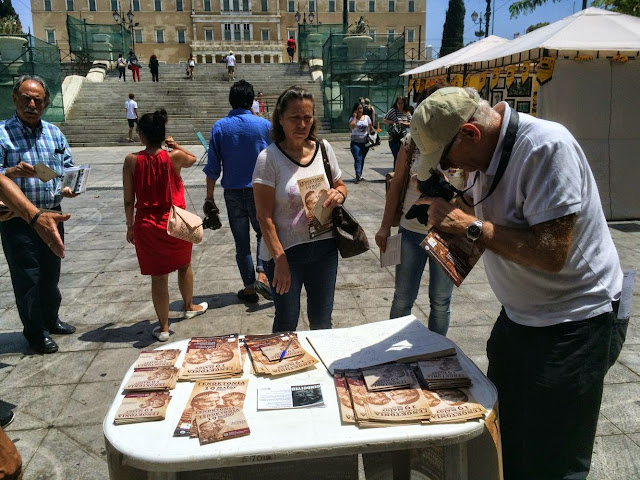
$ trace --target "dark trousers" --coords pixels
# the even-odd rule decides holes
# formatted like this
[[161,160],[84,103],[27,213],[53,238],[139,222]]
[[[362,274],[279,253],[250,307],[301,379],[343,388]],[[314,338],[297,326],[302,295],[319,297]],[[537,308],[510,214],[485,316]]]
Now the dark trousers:
[[154,82],[159,82],[158,73],[158,71],[151,70],[152,80]]
[[126,69],[124,68],[118,68],[119,72],[119,79],[122,78],[126,83]]
[[585,320],[538,328],[519,325],[509,319],[503,309],[494,326],[487,344],[487,353],[489,361],[488,376],[497,387],[498,393],[505,480],[527,480],[586,479],[589,470],[603,388],[603,380],[608,369],[611,334],[614,321],[614,312],[604,314]]
[[[0,222],[0,232],[5,255],[10,271],[18,312],[24,327],[23,334],[31,344],[41,342],[44,337],[49,335],[49,329],[56,325],[62,297],[58,285],[60,275],[61,259],[54,254],[27,223],[22,218],[15,218],[5,222]],[[61,236],[64,240],[64,228],[61,221],[57,226]]]

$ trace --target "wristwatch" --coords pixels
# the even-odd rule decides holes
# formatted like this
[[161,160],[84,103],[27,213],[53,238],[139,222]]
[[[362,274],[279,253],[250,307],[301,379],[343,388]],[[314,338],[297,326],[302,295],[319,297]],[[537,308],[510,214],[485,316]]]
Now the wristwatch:
[[483,225],[483,221],[477,220],[468,225],[466,229],[466,235],[468,239],[475,242],[479,239],[482,234]]

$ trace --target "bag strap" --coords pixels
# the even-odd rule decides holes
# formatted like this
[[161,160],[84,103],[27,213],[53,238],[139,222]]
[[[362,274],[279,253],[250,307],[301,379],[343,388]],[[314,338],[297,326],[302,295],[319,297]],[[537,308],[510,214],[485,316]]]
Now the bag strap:
[[[175,170],[172,163],[171,158],[165,150],[163,151],[168,159],[168,163],[167,161],[168,169],[167,167],[169,177],[168,178],[171,204],[173,205],[172,184],[171,169]],[[179,174],[178,176],[183,184],[183,188],[187,195],[197,216],[197,211],[184,182]]]
[[331,172],[330,166],[325,146],[323,140],[318,138],[315,140],[319,143],[322,155],[325,172],[329,183],[330,189],[334,188]]

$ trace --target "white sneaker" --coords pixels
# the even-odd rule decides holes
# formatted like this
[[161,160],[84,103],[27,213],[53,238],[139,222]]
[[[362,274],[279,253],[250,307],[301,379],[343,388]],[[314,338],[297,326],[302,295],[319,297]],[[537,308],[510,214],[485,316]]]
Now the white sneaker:
[[203,307],[202,310],[192,311],[185,311],[184,314],[184,318],[187,319],[191,319],[206,312],[208,308],[208,304],[207,302],[203,302],[198,305]]
[[161,328],[159,325],[152,330],[152,335],[157,338],[160,342],[167,342],[170,336],[170,332],[164,332],[160,330]]

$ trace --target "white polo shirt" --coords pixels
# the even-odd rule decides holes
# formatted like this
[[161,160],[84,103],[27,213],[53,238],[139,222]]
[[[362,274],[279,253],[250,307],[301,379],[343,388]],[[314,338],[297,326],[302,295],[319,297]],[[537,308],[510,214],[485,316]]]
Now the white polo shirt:
[[[583,320],[611,311],[611,301],[617,298],[621,290],[622,273],[617,252],[607,226],[595,180],[583,151],[571,133],[562,125],[520,113],[518,133],[508,166],[494,193],[475,208],[476,216],[498,225],[514,228],[525,228],[576,213],[577,217],[574,241],[570,248],[567,262],[560,272],[552,273],[514,263],[488,250],[483,255],[487,277],[496,296],[503,305],[509,318],[519,324],[540,327],[571,321]],[[505,112],[498,144],[486,173],[481,172],[473,191],[473,199],[482,199],[489,190],[499,163],[511,109],[504,102]]]

